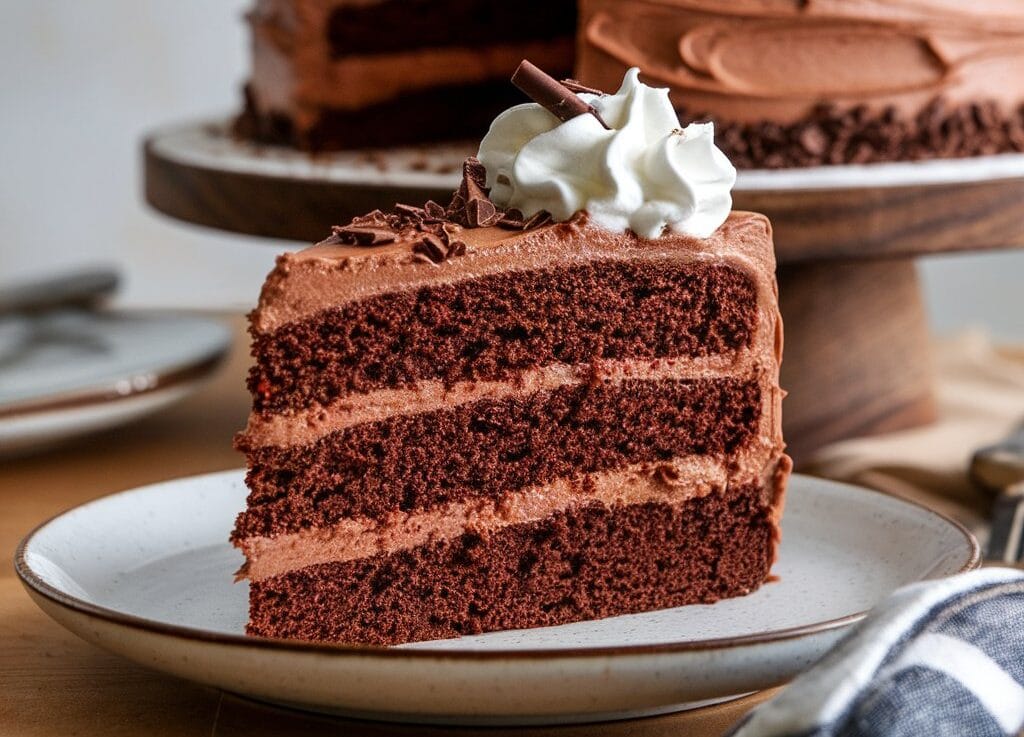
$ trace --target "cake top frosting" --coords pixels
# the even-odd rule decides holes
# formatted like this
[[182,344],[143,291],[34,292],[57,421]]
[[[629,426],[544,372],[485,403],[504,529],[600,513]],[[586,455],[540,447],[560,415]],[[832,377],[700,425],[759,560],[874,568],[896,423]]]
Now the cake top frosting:
[[712,123],[697,123],[681,128],[666,89],[650,87],[639,81],[639,69],[630,68],[616,94],[575,93],[596,115],[578,114],[564,121],[539,103],[527,103],[511,108],[498,116],[480,145],[478,158],[485,168],[490,198],[498,207],[517,210],[527,217],[546,211],[557,221],[569,220],[576,212],[586,211],[595,225],[614,232],[630,230],[644,238],[659,238],[666,230],[700,238],[709,237],[729,216],[736,171],[725,155],[714,145]]
[[[680,130],[664,90],[647,87],[638,81],[637,70],[630,70],[617,94],[607,95],[572,82],[559,83],[533,67],[551,85],[532,96],[546,103],[515,106],[498,118],[480,147],[490,166],[471,156],[464,164],[462,182],[447,206],[430,200],[422,206],[397,204],[391,212],[376,210],[333,228],[332,235],[313,248],[283,257],[265,287],[253,326],[261,332],[294,318],[286,314],[271,318],[269,306],[282,291],[275,275],[286,276],[301,265],[315,262],[328,271],[356,275],[364,287],[382,270],[390,275],[383,279],[391,284],[395,272],[426,264],[439,266],[452,259],[463,263],[444,270],[451,276],[481,267],[483,261],[500,268],[506,252],[521,255],[539,246],[549,259],[584,257],[588,250],[691,249],[736,238],[736,229],[753,218],[764,222],[754,229],[766,233],[769,227],[762,216],[734,213],[732,231],[727,235],[735,170],[713,143],[711,124],[692,125]],[[588,233],[583,241],[571,235],[583,229]]]

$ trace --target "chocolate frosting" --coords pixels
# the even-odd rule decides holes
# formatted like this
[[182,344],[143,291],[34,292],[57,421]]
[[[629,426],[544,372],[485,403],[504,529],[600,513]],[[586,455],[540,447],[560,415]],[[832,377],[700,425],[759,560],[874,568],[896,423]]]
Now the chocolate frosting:
[[252,314],[252,328],[257,333],[269,333],[290,322],[310,317],[320,310],[386,292],[433,283],[450,283],[485,274],[584,263],[597,259],[692,259],[713,260],[733,264],[753,277],[763,300],[762,310],[775,311],[774,257],[770,224],[762,214],[734,211],[720,228],[706,240],[673,233],[649,241],[629,232],[615,233],[593,226],[583,212],[567,222],[549,224],[526,231],[509,230],[503,227],[459,228],[452,234],[467,246],[464,255],[436,264],[412,250],[422,236],[417,232],[400,233],[391,243],[370,247],[325,241],[302,251],[282,254],[265,282],[257,309]]
[[1010,112],[1024,102],[1024,17],[1018,0],[900,0],[731,0],[582,0],[577,72],[582,81],[599,87],[613,85],[628,67],[640,66],[648,83],[669,86],[675,106],[721,120],[786,124],[809,117],[822,101],[845,106],[866,105],[870,110],[893,110],[897,116],[912,117],[938,96],[953,104],[988,100]]

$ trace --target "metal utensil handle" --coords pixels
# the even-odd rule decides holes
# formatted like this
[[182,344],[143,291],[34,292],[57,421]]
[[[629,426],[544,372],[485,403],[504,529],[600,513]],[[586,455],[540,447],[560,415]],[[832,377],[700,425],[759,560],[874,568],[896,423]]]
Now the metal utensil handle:
[[22,312],[36,312],[60,306],[91,303],[97,299],[112,294],[118,286],[119,276],[115,270],[108,268],[93,268],[32,282],[6,287],[0,290],[0,314]]
[[1018,482],[1008,488],[995,499],[993,509],[991,534],[988,546],[988,559],[1012,564],[1024,561],[1024,482]]

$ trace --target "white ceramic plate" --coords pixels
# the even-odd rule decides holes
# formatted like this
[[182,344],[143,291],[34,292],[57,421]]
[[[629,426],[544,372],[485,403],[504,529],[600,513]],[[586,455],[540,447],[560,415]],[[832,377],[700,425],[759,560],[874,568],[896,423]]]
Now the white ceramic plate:
[[159,409],[191,393],[211,375],[230,347],[230,332],[218,322],[200,317],[153,313],[97,313],[81,310],[64,310],[33,317],[12,316],[0,317],[0,456],[41,447],[69,437],[119,425]]
[[[238,139],[230,133],[230,125],[218,122],[199,122],[167,127],[150,136],[153,152],[162,158],[190,166],[264,177],[369,187],[402,187],[433,188],[445,195],[458,187],[462,161],[476,152],[476,142],[457,142],[405,147],[374,151],[366,150],[319,153],[314,156],[291,147],[262,145]],[[961,159],[808,167],[774,170],[740,171],[734,191],[745,192],[925,185],[997,180],[1024,176],[1024,154],[1013,153]]]
[[780,684],[820,657],[870,608],[898,586],[924,578],[945,577],[978,565],[978,545],[965,529],[931,511],[884,494],[802,476],[794,476],[788,496],[780,558],[773,571],[780,579],[748,596],[721,602],[555,627],[497,633],[392,648],[323,645],[245,637],[247,586],[231,578],[243,559],[226,541],[236,513],[244,506],[246,492],[241,470],[178,480],[109,496],[69,511],[38,528],[19,545],[15,567],[36,602],[54,619],[89,641],[150,667],[256,698],[311,709],[381,719],[459,723],[518,724],[597,720],[676,710]]

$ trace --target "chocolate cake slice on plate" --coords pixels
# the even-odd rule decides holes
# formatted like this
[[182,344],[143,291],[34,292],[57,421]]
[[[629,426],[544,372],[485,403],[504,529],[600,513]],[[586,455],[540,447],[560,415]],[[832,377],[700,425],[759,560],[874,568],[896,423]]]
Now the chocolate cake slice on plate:
[[383,644],[445,638],[496,630],[545,626],[721,599],[751,592],[767,579],[775,555],[788,462],[782,448],[778,376],[781,342],[770,225],[762,215],[729,211],[734,170],[714,145],[708,124],[678,129],[666,92],[640,85],[633,70],[617,94],[572,93],[528,72],[519,82],[559,115],[537,104],[518,105],[497,118],[449,205],[402,206],[358,218],[308,250],[281,255],[253,314],[252,415],[237,444],[248,454],[250,496],[232,537],[248,558],[242,574],[251,581],[249,633],[262,636]]

